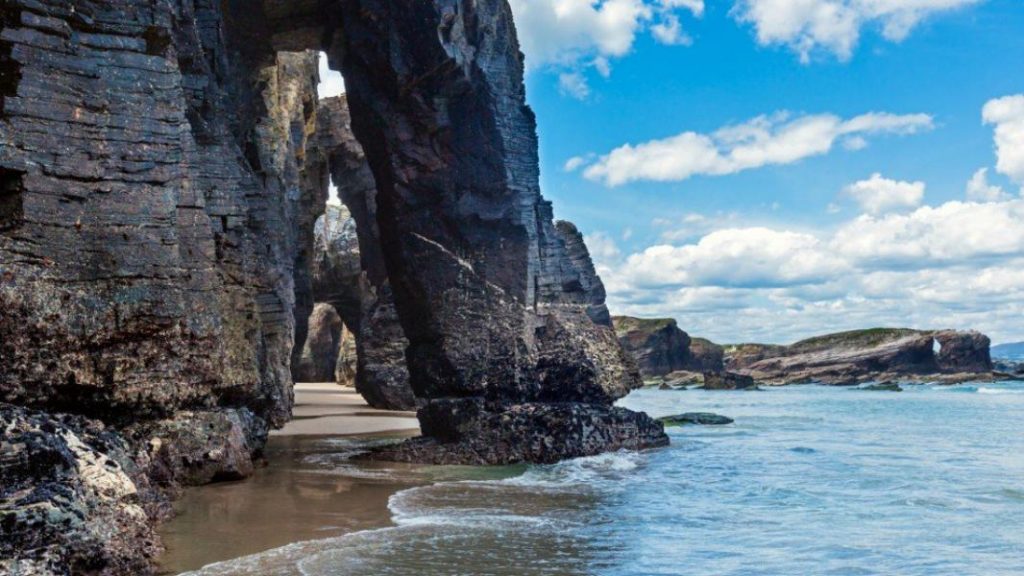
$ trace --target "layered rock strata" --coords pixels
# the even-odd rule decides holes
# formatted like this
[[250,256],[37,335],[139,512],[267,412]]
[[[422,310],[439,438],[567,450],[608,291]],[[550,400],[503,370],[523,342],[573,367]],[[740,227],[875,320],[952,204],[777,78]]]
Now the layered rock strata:
[[731,357],[728,364],[730,369],[752,377],[759,382],[777,384],[812,382],[841,385],[850,385],[872,381],[924,381],[957,382],[995,378],[989,350],[990,342],[987,336],[974,331],[924,331],[904,329],[875,329],[828,335],[802,341],[787,347],[744,345],[738,354]]
[[[592,305],[580,298],[581,270],[567,265],[566,245],[553,224],[550,205],[540,196],[535,121],[525,102],[522,61],[508,4],[496,1],[467,4],[441,1],[406,3],[361,0],[342,3],[344,15],[329,43],[328,55],[345,74],[353,131],[366,154],[376,185],[376,228],[397,314],[409,343],[405,357],[414,394],[429,403],[420,412],[426,439],[405,445],[387,455],[393,458],[484,463],[537,459],[531,444],[551,442],[544,459],[592,454],[612,447],[658,445],[668,440],[648,417],[615,409],[610,404],[640,383],[609,327],[599,325],[587,314]],[[479,451],[479,443],[503,417],[520,423],[517,434],[495,450]],[[549,416],[558,405],[576,414],[579,427],[557,425]],[[582,441],[590,425],[603,431]]]
[[[91,419],[115,437],[70,455],[60,446],[77,445],[58,425],[32,425],[66,462],[56,477],[19,467],[18,458],[0,460],[4,476],[29,487],[51,481],[76,499],[89,461],[127,451],[141,474],[120,476],[103,486],[157,480],[167,486],[245,476],[269,428],[288,420],[292,401],[290,365],[304,345],[312,306],[313,226],[326,201],[327,161],[317,131],[315,55],[280,52],[325,49],[346,76],[355,134],[375,183],[367,230],[376,236],[377,264],[362,266],[375,293],[373,308],[390,343],[395,317],[401,326],[410,388],[427,403],[420,413],[428,437],[391,451],[394,458],[469,463],[540,461],[667,443],[659,423],[611,404],[639,384],[639,376],[603,319],[599,290],[578,239],[555,227],[550,204],[540,196],[534,115],[525,104],[522,60],[507,2],[343,0],[317,2],[172,0],[6,1],[0,11],[0,401],[20,406],[9,421],[64,421],[64,411]],[[83,527],[100,535],[69,544],[57,531],[40,531],[45,566],[67,574],[80,556],[95,559],[86,571],[99,574],[146,573],[137,554],[105,551],[103,526]],[[128,484],[85,513],[105,517],[127,547],[146,551],[145,519],[132,508]],[[31,550],[4,548],[4,555],[35,562]],[[22,425],[4,427],[5,440]]]

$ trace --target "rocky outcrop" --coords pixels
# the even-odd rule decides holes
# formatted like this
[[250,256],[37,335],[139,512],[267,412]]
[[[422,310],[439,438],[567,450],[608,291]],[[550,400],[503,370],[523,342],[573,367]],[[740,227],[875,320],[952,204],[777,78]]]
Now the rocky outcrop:
[[750,375],[737,374],[730,372],[708,372],[703,375],[703,389],[708,390],[753,390],[757,388],[755,380]]
[[303,236],[310,236],[326,170],[311,140],[315,129],[315,54],[280,54],[249,41],[258,30],[226,25],[227,20],[247,22],[253,17],[189,1],[147,4],[118,0],[71,5],[66,2],[13,0],[4,5],[3,49],[5,78],[0,120],[0,162],[6,189],[17,190],[0,235],[0,399],[23,405],[74,412],[111,421],[167,418],[178,410],[205,405],[245,406],[276,425],[287,419],[291,404],[289,361],[293,343],[296,263],[303,261]]
[[677,322],[673,319],[644,319],[617,315],[613,320],[617,335],[621,344],[637,362],[643,377],[650,380],[664,379],[674,372],[700,373],[709,372],[720,372],[724,370],[724,348],[706,339],[700,338],[692,338],[678,327]]
[[487,409],[483,401],[433,401],[418,415],[426,436],[396,447],[384,449],[363,458],[394,461],[424,462],[436,464],[461,464],[467,462],[484,462],[492,464],[509,464],[521,462],[553,463],[568,457],[588,456],[612,450],[636,450],[662,445],[667,442],[662,425],[646,416],[621,408],[598,410],[583,403],[528,403],[515,405],[497,413]]
[[990,372],[994,369],[990,351],[991,342],[990,338],[976,331],[959,332],[950,330],[931,333],[939,348],[935,355],[936,362],[941,371],[947,373],[959,373]]
[[689,350],[691,339],[686,333],[679,329],[675,319],[643,319],[620,316],[613,317],[617,337],[622,346],[636,361],[640,370],[644,377],[662,376],[676,371],[687,370],[689,365]]
[[572,222],[558,220],[555,224],[556,230],[565,246],[564,255],[561,260],[564,271],[562,275],[567,281],[561,286],[565,298],[585,307],[587,315],[596,323],[603,326],[613,327],[612,319],[606,304],[606,293],[603,283],[597,273],[582,234]]
[[294,366],[292,370],[297,382],[330,382],[335,380],[344,327],[342,320],[332,305],[324,303],[320,303],[315,306],[308,323],[308,335],[297,366]]
[[130,446],[117,434],[98,422],[79,417],[57,416],[0,403],[0,533],[0,572],[13,575],[80,574],[151,574],[151,561],[161,550],[151,527],[153,520],[167,513],[157,503],[146,476],[136,463]]
[[742,344],[729,345],[724,348],[725,357],[724,360],[726,370],[742,370],[762,360],[783,356],[786,351],[786,347],[778,345],[770,345],[751,343],[746,343]]
[[124,436],[145,455],[147,476],[160,486],[171,488],[178,486],[197,486],[219,481],[239,480],[250,476],[254,471],[253,455],[260,452],[267,439],[268,429],[266,421],[246,408],[178,412],[172,419],[134,424],[123,431]]
[[[976,332],[924,331],[905,329],[874,329],[827,335],[802,341],[787,347],[761,347],[754,353],[733,355],[729,362],[730,368],[752,377],[759,382],[779,384],[813,382],[826,384],[849,385],[872,381],[933,381],[952,382],[993,378],[988,338]],[[745,345],[746,350],[757,349],[752,345]]]
[[335,368],[335,380],[339,385],[348,386],[355,386],[357,367],[357,346],[355,340],[355,335],[351,332],[343,324],[337,362]]

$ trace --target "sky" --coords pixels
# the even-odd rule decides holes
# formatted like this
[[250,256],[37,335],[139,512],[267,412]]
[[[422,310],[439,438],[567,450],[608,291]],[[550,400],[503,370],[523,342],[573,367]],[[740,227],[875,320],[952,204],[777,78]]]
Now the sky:
[[528,101],[538,115],[543,193],[554,202],[557,217],[575,222],[583,232],[608,292],[612,314],[676,318],[684,331],[720,342],[787,343],[821,333],[879,326],[976,329],[990,335],[995,343],[1024,340],[1024,119],[1024,3],[1019,0],[510,0],[526,60]]

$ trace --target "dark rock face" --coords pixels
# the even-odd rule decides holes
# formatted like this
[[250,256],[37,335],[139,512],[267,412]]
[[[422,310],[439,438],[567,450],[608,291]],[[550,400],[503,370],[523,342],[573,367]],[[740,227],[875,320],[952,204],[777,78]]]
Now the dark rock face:
[[140,423],[127,428],[123,434],[146,455],[148,462],[148,476],[160,486],[197,486],[218,481],[239,480],[249,476],[254,472],[253,455],[261,450],[266,441],[268,430],[266,422],[248,410],[244,409],[223,409],[177,413],[173,419]]
[[280,55],[248,40],[259,29],[229,24],[254,18],[189,1],[141,4],[124,0],[82,3],[12,0],[4,6],[5,77],[0,128],[0,161],[6,190],[17,190],[16,203],[0,233],[0,398],[15,403],[76,412],[109,420],[163,418],[184,407],[222,404],[252,407],[261,417],[278,424],[288,418],[291,402],[289,362],[293,341],[296,262],[302,262],[304,228],[312,226],[317,205],[307,198],[323,194],[324,167],[311,139],[315,126],[315,57],[311,54]]
[[993,364],[990,351],[991,340],[985,335],[975,331],[964,332],[950,331],[943,331],[932,334],[940,348],[936,355],[936,362],[941,370],[947,372],[989,372],[993,370]]
[[568,280],[561,286],[566,299],[586,307],[587,315],[597,324],[613,328],[612,319],[605,302],[606,292],[603,283],[597,273],[582,235],[573,223],[566,221],[557,221],[554,226],[565,245],[564,256],[562,260],[564,269],[563,276]]
[[703,388],[706,390],[748,390],[757,388],[754,378],[746,375],[724,372],[713,373],[709,372],[704,374],[704,383]]
[[636,361],[642,374],[646,377],[661,376],[677,371],[688,370],[690,363],[689,349],[691,342],[690,337],[679,328],[674,319],[646,319],[618,316],[613,319],[617,336],[622,346]]
[[[408,444],[405,452],[391,454],[394,458],[435,460],[459,456],[467,462],[483,463],[538,458],[537,452],[506,445],[480,452],[479,443],[504,416],[517,422],[523,445],[533,438],[558,438],[544,459],[597,449],[602,438],[612,446],[653,444],[637,427],[617,428],[624,434],[637,434],[632,440],[614,435],[574,438],[579,429],[555,426],[544,403],[571,403],[570,412],[612,424],[618,417],[609,404],[640,382],[609,330],[590,319],[578,268],[567,266],[566,243],[554,227],[550,205],[540,196],[535,121],[525,102],[522,65],[509,8],[505,2],[459,4],[443,1],[402,4],[372,0],[344,2],[346,15],[327,53],[345,74],[354,132],[365,152],[376,183],[376,228],[399,320],[408,339],[407,364],[414,395],[433,403],[481,406],[443,444],[435,440]],[[430,403],[421,412],[425,421],[438,419]],[[435,446],[439,458],[427,455],[426,445]]]
[[0,572],[7,574],[152,574],[151,562],[161,549],[151,528],[151,519],[162,514],[160,508],[154,506],[146,478],[133,460],[130,447],[121,437],[98,422],[79,417],[54,416],[5,404],[0,404],[0,501]]
[[298,365],[292,368],[297,382],[330,382],[335,380],[339,354],[342,342],[343,322],[333,306],[329,304],[321,303],[315,305],[312,315],[310,316],[308,334]]
[[702,338],[692,338],[689,347],[689,356],[686,370],[697,372],[722,372],[725,368],[725,363],[724,359],[725,355],[724,347]]
[[712,413],[685,413],[683,414],[664,417],[657,419],[666,426],[701,425],[708,425],[715,426],[733,424],[734,420],[725,416]]
[[315,283],[314,290],[320,300],[331,302],[347,311],[344,316],[356,335],[356,388],[372,407],[381,409],[414,410],[420,403],[413,393],[406,364],[405,353],[408,343],[398,317],[383,254],[377,221],[376,184],[362,147],[353,135],[347,97],[341,96],[320,101],[319,124],[321,147],[328,154],[331,173],[344,207],[329,207],[323,219],[326,225],[317,231],[318,255],[314,272]]
[[[358,320],[351,324],[361,345],[385,350],[392,367],[398,347],[405,349],[406,377],[415,395],[428,401],[421,415],[436,435],[393,451],[394,458],[469,463],[541,461],[667,442],[659,423],[611,404],[640,383],[637,372],[602,319],[602,291],[575,233],[553,224],[551,206],[540,195],[535,120],[525,101],[522,63],[507,2],[343,0],[280,2],[6,0],[0,17],[0,402],[97,418],[121,432],[148,475],[171,486],[247,475],[267,428],[285,423],[292,404],[291,362],[304,346],[313,302],[313,227],[326,199],[327,158],[318,131],[315,55],[277,51],[326,48],[347,77],[353,123],[375,186],[349,207],[372,243],[359,242],[361,266],[371,298],[360,297]],[[49,525],[38,530],[44,546],[109,560],[94,573],[138,573],[147,538],[120,511],[129,489],[116,488],[108,505],[87,506],[78,547]],[[51,482],[65,491],[83,481],[71,473],[57,477],[27,476],[26,485]],[[126,539],[90,537],[106,527]],[[477,407],[459,415],[447,410],[452,403]],[[376,359],[360,353],[359,372]],[[94,513],[108,524],[88,526]]]
[[848,385],[884,380],[957,382],[993,378],[988,337],[975,332],[937,331],[922,331],[906,329],[874,329],[827,335],[806,340],[787,347],[763,347],[759,353],[733,357],[729,363],[730,368],[751,376],[760,382],[780,384],[811,382],[838,385]]

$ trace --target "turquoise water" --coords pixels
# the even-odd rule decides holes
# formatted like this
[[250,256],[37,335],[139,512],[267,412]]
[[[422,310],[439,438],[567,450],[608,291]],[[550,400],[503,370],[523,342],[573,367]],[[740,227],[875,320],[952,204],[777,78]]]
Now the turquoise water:
[[[671,428],[672,447],[644,453],[616,453],[545,466],[492,471],[494,479],[471,479],[452,470],[448,479],[395,493],[388,502],[395,526],[299,544],[209,567],[199,574],[406,575],[869,575],[1024,575],[1024,383],[947,387],[911,386],[903,393],[859,391],[812,386],[777,388],[761,392],[637,391],[621,403],[657,416],[690,411],[711,411],[735,418],[730,426]],[[337,473],[359,475],[359,468],[344,464]]]

